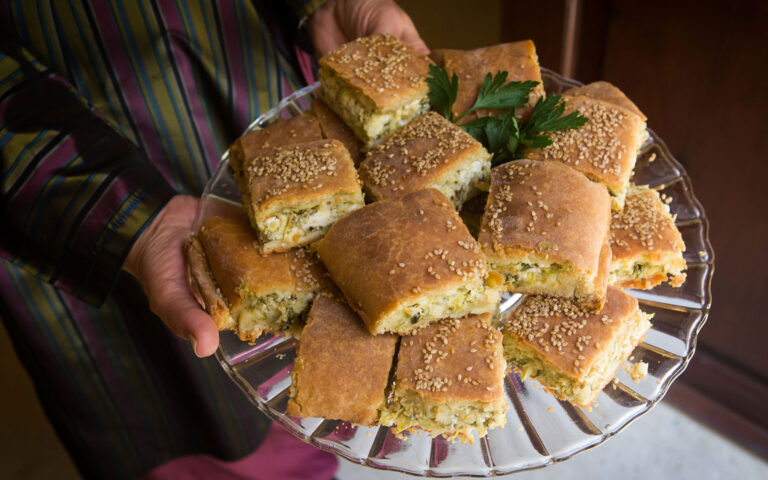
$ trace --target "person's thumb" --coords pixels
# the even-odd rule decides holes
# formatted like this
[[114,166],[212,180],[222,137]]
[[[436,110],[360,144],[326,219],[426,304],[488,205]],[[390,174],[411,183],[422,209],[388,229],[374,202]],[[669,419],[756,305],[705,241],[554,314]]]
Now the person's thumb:
[[412,20],[405,11],[399,8],[396,4],[392,3],[391,8],[383,8],[375,12],[368,17],[368,25],[365,29],[365,34],[382,33],[388,33],[422,53],[429,54],[429,49],[419,34]]
[[419,52],[428,55],[430,51],[426,44],[419,35],[415,28],[405,28],[402,33],[400,39],[405,43],[410,45]]
[[219,343],[219,332],[213,319],[201,309],[199,305],[187,288],[161,292],[151,299],[151,308],[171,329],[177,336],[189,340],[197,356],[206,357],[215,353]]

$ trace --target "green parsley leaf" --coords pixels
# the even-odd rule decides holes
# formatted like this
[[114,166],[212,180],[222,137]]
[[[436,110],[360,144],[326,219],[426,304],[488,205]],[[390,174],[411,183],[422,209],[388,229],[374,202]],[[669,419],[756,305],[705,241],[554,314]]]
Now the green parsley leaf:
[[478,109],[492,109],[503,110],[520,108],[528,102],[529,94],[539,83],[535,81],[512,81],[505,84],[508,74],[506,71],[500,71],[492,76],[490,72],[485,77],[478,92],[478,96],[473,106],[455,119],[457,121],[468,114]]
[[446,118],[452,121],[452,107],[456,100],[458,91],[458,78],[455,72],[449,80],[447,71],[443,68],[430,64],[427,82],[429,89],[428,97],[433,108]]
[[506,149],[510,152],[516,152],[520,143],[519,132],[518,130],[515,134],[510,136],[507,142]]
[[497,117],[488,117],[493,119],[488,121],[485,128],[485,132],[488,143],[488,149],[492,154],[501,153],[506,147],[511,136],[517,137],[519,134],[518,126],[514,115],[510,110]]
[[477,118],[471,122],[461,125],[460,127],[482,144],[485,146],[489,145],[485,131],[486,126],[489,121],[495,117],[487,116],[485,117]]
[[482,108],[493,109],[514,109],[522,107],[528,102],[529,94],[539,83],[535,81],[512,81],[504,85],[508,72],[497,72],[496,76],[491,79],[491,74],[487,74],[479,91],[478,97],[471,110]]
[[446,118],[456,123],[467,114],[478,109],[491,109],[499,111],[497,116],[492,115],[479,118],[460,126],[464,130],[481,143],[493,156],[492,160],[496,165],[520,157],[523,147],[536,148],[544,148],[554,143],[546,133],[578,128],[584,125],[589,119],[576,110],[564,116],[565,106],[561,95],[552,94],[545,99],[539,98],[528,121],[519,125],[513,112],[528,102],[530,93],[538,83],[534,81],[513,81],[506,83],[508,72],[499,71],[494,75],[488,73],[485,77],[473,106],[454,120],[451,109],[457,98],[459,81],[455,72],[450,79],[445,68],[430,65],[427,81],[430,88],[429,97],[432,107]]
[[537,149],[546,147],[552,144],[552,140],[548,137],[544,135],[534,135],[534,136],[519,138],[519,142],[528,147],[535,148]]
[[583,126],[589,119],[576,111],[564,116],[565,104],[562,100],[562,95],[553,94],[545,98],[539,98],[535,106],[531,117],[521,129],[525,136],[531,136],[535,133],[553,131],[559,131],[573,129]]
[[518,143],[519,129],[516,119],[512,110],[509,110],[498,117],[490,116],[480,118],[462,126],[460,126],[482,144],[489,152],[493,154],[493,162],[498,163],[512,159]]

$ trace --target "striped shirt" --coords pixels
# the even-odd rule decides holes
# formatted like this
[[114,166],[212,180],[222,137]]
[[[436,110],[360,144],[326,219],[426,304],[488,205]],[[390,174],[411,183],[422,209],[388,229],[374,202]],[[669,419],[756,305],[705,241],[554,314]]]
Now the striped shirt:
[[314,1],[106,0],[1,0],[0,7],[0,172],[2,179],[0,215],[0,315],[24,365],[32,377],[46,413],[84,476],[100,478],[134,478],[171,459],[197,452],[234,460],[256,449],[270,425],[225,376],[214,359],[200,360],[152,314],[138,282],[120,270],[131,244],[157,212],[176,193],[199,195],[228,144],[257,116],[304,82],[297,71],[296,48],[285,38],[300,17],[310,14],[322,2]]

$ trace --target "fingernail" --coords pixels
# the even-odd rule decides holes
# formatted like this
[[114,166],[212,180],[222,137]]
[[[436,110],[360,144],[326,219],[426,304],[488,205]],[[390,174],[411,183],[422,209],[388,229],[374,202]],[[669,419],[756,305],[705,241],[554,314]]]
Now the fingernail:
[[193,349],[193,351],[198,358],[202,358],[197,352],[197,339],[192,335],[188,336],[188,340],[190,343]]

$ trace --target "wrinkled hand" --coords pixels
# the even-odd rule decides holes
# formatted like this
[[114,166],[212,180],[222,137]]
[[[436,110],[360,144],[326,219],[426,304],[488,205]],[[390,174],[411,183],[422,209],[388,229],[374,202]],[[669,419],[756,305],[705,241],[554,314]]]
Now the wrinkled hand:
[[419,35],[410,17],[392,0],[327,0],[329,1],[310,16],[307,25],[312,40],[318,55],[321,56],[358,37],[381,33],[389,33],[423,53],[429,53],[429,50]]
[[148,298],[151,310],[166,323],[169,328],[180,337],[190,341],[197,355],[201,357],[209,356],[215,352],[219,342],[219,333],[214,321],[201,307],[191,292],[186,277],[186,263],[183,251],[184,243],[193,229],[193,224],[199,208],[199,199],[192,197],[179,195],[172,198],[168,204],[162,209],[135,243],[130,252],[123,268],[137,278],[143,287]]

